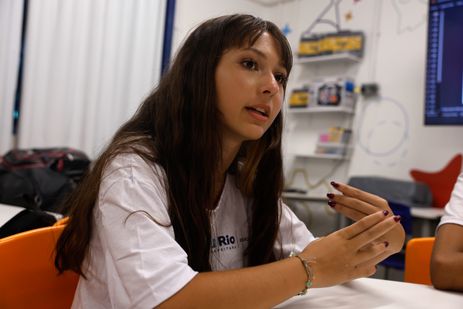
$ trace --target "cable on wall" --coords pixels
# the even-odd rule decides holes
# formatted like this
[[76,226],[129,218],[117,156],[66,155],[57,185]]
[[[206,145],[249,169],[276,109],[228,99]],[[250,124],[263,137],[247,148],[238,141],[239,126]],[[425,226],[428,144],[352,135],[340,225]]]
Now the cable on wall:
[[21,101],[22,83],[23,69],[24,65],[25,45],[25,41],[27,25],[28,8],[29,0],[24,0],[22,21],[21,40],[20,49],[20,53],[18,69],[18,74],[16,86],[14,105],[13,114],[13,125],[12,129],[13,139],[13,148],[17,148],[17,138],[18,128],[20,117]]

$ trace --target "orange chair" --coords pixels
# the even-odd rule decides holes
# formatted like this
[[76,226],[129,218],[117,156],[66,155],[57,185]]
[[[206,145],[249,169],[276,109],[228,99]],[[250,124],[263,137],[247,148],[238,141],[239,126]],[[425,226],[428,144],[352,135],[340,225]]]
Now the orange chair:
[[53,225],[54,226],[66,225],[68,223],[69,219],[69,217],[67,216],[65,217],[64,217],[56,221]]
[[61,308],[70,308],[79,277],[73,272],[68,272],[58,275],[54,265],[54,248],[58,238],[66,225],[58,225],[27,231],[0,239],[0,308]]
[[431,256],[434,243],[435,239],[434,237],[423,237],[421,238],[413,238],[408,241],[406,248],[405,254],[405,258],[404,281],[406,282],[423,284],[432,285],[431,281],[430,272],[430,268]]
[[411,176],[415,181],[424,183],[428,185],[432,193],[433,197],[433,207],[442,208],[446,205],[449,200],[455,183],[462,169],[462,154],[458,154],[454,156],[442,170],[435,172],[429,172],[413,169],[409,172]]

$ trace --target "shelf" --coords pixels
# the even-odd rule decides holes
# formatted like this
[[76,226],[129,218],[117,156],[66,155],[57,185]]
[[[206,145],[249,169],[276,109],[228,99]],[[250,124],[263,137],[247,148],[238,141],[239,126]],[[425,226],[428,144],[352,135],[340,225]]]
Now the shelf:
[[299,154],[294,155],[298,158],[305,159],[321,159],[340,160],[349,160],[350,158],[345,155],[335,154],[310,154],[306,155],[306,154],[303,155]]
[[350,146],[349,146],[345,143],[326,142],[325,142],[319,142],[318,141],[317,146],[325,148],[340,149],[347,149],[352,147]]
[[312,107],[308,106],[310,107],[300,108],[292,108],[288,107],[288,113],[294,114],[313,113],[337,113],[354,114],[354,110],[352,107],[342,106],[318,106]]
[[324,55],[308,57],[298,57],[294,60],[295,64],[312,64],[324,62],[336,62],[334,61],[346,62],[355,63],[360,62],[361,58],[357,56],[353,55],[349,53],[337,53],[339,54]]
[[250,0],[248,1],[254,2],[261,5],[269,7],[274,6],[278,4],[279,4],[290,1],[291,0]]
[[284,192],[283,191],[282,197],[285,199],[299,200],[306,201],[324,202],[328,201],[328,198],[325,196],[311,196],[307,194],[285,192]]

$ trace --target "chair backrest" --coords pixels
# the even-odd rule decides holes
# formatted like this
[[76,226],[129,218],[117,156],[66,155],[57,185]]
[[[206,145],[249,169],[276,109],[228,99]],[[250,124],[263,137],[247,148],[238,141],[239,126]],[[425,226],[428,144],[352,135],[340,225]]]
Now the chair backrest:
[[74,272],[67,272],[59,276],[54,266],[54,251],[56,242],[66,225],[58,225],[28,231],[0,239],[0,308],[70,308],[79,277]]
[[431,281],[430,272],[430,265],[432,250],[434,244],[435,238],[433,237],[425,237],[421,238],[412,238],[407,244],[405,254],[405,260],[404,281],[406,282],[423,284],[432,285]]
[[69,219],[69,217],[67,216],[65,217],[64,217],[56,221],[53,225],[55,226],[66,225],[68,223]]
[[430,172],[422,171],[417,169],[413,169],[409,172],[411,176],[415,181],[424,183],[428,185],[432,193],[433,197],[433,207],[443,208],[449,200],[455,183],[462,169],[462,154],[458,154],[454,156],[442,170],[435,172]]
[[406,234],[406,235],[411,236],[413,232],[412,229],[413,219],[411,215],[411,210],[408,206],[398,203],[392,201],[388,201],[388,203],[394,215],[400,215],[401,217],[400,223],[401,223],[403,227]]

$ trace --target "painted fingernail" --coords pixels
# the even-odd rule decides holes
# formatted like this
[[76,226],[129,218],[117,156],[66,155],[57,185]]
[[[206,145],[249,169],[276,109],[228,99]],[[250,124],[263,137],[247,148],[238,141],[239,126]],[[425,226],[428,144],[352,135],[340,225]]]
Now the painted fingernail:
[[339,184],[333,181],[332,180],[330,184],[334,187],[337,188],[339,187]]
[[385,210],[383,212],[384,216],[387,216],[389,213],[389,211]]
[[332,193],[327,193],[326,195],[329,199],[333,199],[334,198],[334,194]]
[[395,217],[394,215],[394,220],[397,222],[399,222],[401,219],[400,215],[396,215]]
[[336,202],[331,200],[330,201],[329,199],[328,204],[330,207],[334,207],[336,204]]
[[384,241],[384,244],[386,248],[389,246],[389,242],[388,241]]

